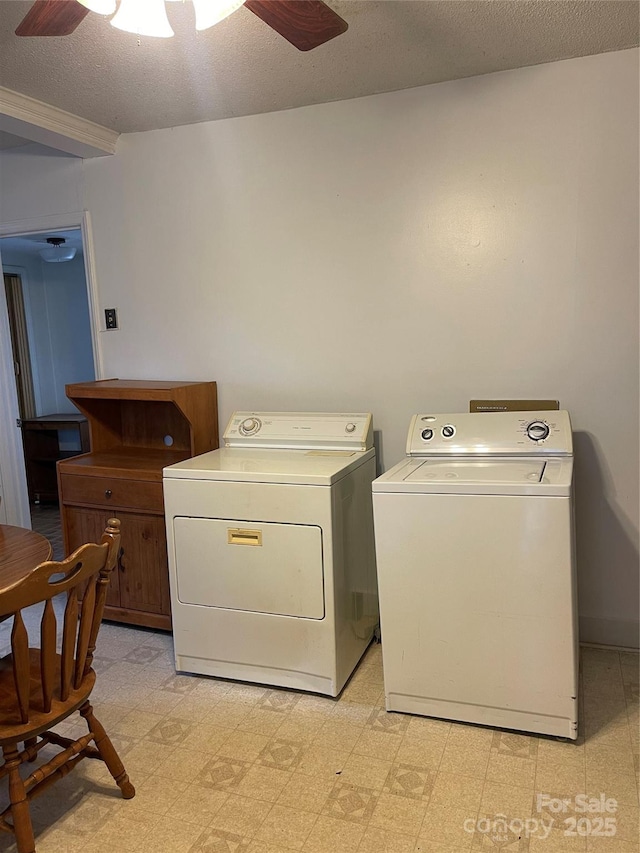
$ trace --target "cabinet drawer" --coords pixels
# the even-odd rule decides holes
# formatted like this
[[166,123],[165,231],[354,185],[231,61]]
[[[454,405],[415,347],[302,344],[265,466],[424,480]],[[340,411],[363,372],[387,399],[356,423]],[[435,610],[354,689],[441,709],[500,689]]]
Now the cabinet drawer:
[[134,508],[159,513],[163,513],[163,501],[162,484],[158,483],[123,479],[65,474],[61,474],[60,478],[62,503],[67,504],[90,504],[106,507],[113,506],[115,510],[119,507]]

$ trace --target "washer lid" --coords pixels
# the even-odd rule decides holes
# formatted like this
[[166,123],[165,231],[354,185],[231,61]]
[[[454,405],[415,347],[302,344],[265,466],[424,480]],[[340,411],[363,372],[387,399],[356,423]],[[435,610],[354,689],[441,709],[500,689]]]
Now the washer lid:
[[329,486],[374,456],[375,450],[358,451],[354,449],[333,451],[221,448],[183,461],[163,469],[163,478],[254,483],[270,483]]
[[509,458],[501,457],[478,459],[441,457],[440,459],[408,458],[398,464],[373,482],[373,492],[428,494],[558,496],[570,496],[573,471],[573,458]]
[[486,483],[503,484],[541,483],[547,463],[538,460],[522,461],[489,460],[485,461],[454,460],[429,460],[422,463],[405,477],[405,482],[428,483],[456,483],[469,485]]

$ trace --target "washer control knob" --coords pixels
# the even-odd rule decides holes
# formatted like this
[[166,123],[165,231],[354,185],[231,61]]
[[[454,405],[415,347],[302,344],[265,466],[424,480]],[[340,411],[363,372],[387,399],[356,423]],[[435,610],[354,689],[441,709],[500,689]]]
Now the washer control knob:
[[534,441],[540,441],[546,439],[550,433],[549,427],[544,421],[534,421],[528,425],[526,431],[528,438]]
[[346,426],[346,432],[349,433],[353,433],[356,429],[356,424],[352,423],[348,423]]
[[254,434],[259,430],[261,426],[261,422],[258,418],[250,417],[241,422],[239,429],[242,434],[246,436]]
[[446,438],[454,437],[455,432],[455,426],[448,424],[442,427],[442,436]]
[[421,435],[422,439],[426,441],[430,440],[433,436],[433,430],[430,428],[426,428],[421,431]]

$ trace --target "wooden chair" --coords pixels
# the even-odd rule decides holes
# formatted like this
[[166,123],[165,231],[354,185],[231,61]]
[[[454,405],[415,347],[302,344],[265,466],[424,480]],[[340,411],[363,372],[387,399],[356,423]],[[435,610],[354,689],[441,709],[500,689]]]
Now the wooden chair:
[[[0,831],[14,833],[19,853],[35,853],[35,844],[28,802],[56,781],[67,775],[80,760],[90,757],[104,761],[125,798],[133,797],[135,792],[120,759],[100,722],[95,718],[89,698],[96,679],[92,663],[110,576],[116,562],[120,542],[119,521],[110,518],[100,544],[88,544],[78,549],[63,562],[44,562],[23,579],[0,594],[0,618],[12,615],[11,653],[0,660],[0,740],[4,761],[0,769],[0,778],[8,776],[10,804],[0,816]],[[35,603],[44,603],[40,624],[40,648],[31,648],[21,611]],[[88,733],[74,741],[49,730],[76,711],[87,721]],[[19,770],[22,762],[35,760],[39,750],[49,743],[63,749],[23,780]],[[67,593],[62,628],[61,653],[57,651],[57,625],[52,599],[61,593]]]

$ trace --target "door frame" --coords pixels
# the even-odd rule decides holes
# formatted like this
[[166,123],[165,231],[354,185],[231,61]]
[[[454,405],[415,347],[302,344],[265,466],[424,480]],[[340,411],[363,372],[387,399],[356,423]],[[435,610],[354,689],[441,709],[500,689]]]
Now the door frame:
[[[0,492],[2,496],[0,507],[0,522],[31,528],[29,503],[21,435],[17,425],[19,414],[9,330],[8,312],[3,287],[0,302],[0,438]],[[90,214],[85,210],[0,223],[0,238],[5,237],[77,228],[81,231],[95,375],[98,380],[104,377],[103,357],[100,334],[102,328],[99,321],[97,280]]]

